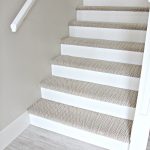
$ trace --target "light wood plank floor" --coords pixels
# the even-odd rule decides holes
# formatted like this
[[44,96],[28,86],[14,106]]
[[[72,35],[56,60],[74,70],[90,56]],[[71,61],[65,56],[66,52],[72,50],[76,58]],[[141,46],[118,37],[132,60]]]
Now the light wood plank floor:
[[[55,133],[44,130],[33,126],[29,126],[21,135],[8,146],[5,150],[104,150],[106,149],[96,147],[92,145],[69,138],[65,136],[60,135]],[[150,150],[150,142],[149,142],[147,150]]]

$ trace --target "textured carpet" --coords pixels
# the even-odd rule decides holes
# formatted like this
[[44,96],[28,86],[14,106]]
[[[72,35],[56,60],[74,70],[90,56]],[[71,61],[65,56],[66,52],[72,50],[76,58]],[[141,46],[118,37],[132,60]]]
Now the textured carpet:
[[44,88],[50,89],[56,91],[62,92],[78,96],[89,98],[100,101],[107,102],[119,105],[131,107],[135,107],[136,105],[137,96],[138,92],[124,89],[116,88],[114,87],[97,84],[81,81],[80,81],[69,79],[54,76],[50,76],[41,82],[41,86]]
[[29,109],[29,112],[32,114],[37,115],[44,118],[48,119],[67,125],[77,128],[81,129],[97,134],[115,139],[121,141],[125,142],[129,142],[130,138],[131,129],[132,125],[132,121],[130,121],[105,115],[98,113],[81,109],[74,107],[46,100],[42,99],[36,103],[32,105]]
[[77,68],[90,70],[95,71],[109,73],[113,74],[122,75],[126,76],[135,77],[139,78],[141,73],[141,66],[137,65],[129,64],[118,63],[105,61],[92,59],[83,58],[68,56],[63,55],[56,57],[52,62],[52,64],[64,66],[68,67],[72,67]]
[[123,50],[137,52],[144,52],[144,45],[146,44],[142,43],[131,42],[115,41],[108,40],[98,39],[89,39],[85,38],[71,37],[66,37],[61,40],[61,44],[74,45],[81,46],[92,47],[105,48],[119,50]]
[[147,25],[143,24],[133,23],[118,23],[102,22],[98,22],[82,21],[71,21],[69,24],[69,26],[74,26],[89,27],[104,28],[109,28],[120,29],[135,30],[145,30],[143,31],[147,30]]

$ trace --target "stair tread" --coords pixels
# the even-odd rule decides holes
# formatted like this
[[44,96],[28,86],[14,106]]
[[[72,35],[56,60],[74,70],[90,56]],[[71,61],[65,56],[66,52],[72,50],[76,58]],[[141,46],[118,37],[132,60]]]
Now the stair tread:
[[35,103],[28,109],[29,113],[54,121],[73,127],[87,131],[93,133],[103,136],[104,136],[117,140],[127,143],[129,142],[130,138],[131,129],[132,125],[132,121],[127,120],[109,116],[94,112],[74,107],[58,103],[43,99],[41,99]]
[[146,24],[134,23],[124,23],[116,22],[118,23],[112,22],[102,22],[86,21],[78,21],[74,20],[69,23],[70,26],[74,26],[89,27],[104,28],[108,28],[121,29],[136,30],[145,30],[143,31],[147,30],[147,26]]
[[61,56],[57,56],[54,60],[53,58],[52,64],[57,65],[69,67],[84,69],[89,70],[101,72],[114,74],[119,75],[134,77],[139,78],[141,73],[141,66],[139,65],[129,64],[119,63],[107,61],[92,59],[76,57],[69,56],[63,55],[59,55]]
[[89,10],[104,11],[126,11],[141,12],[149,12],[149,7],[127,7],[123,6],[125,7],[117,6],[80,6],[76,8],[78,9],[76,10]]
[[115,41],[110,40],[96,39],[89,39],[85,38],[71,37],[66,37],[61,40],[61,44],[75,45],[80,46],[94,47],[103,48],[115,49],[120,50],[124,50],[136,52],[144,52],[144,45],[146,44],[142,43],[131,42]]
[[44,88],[56,91],[70,94],[74,95],[88,98],[96,100],[110,103],[128,107],[132,107],[134,108],[136,107],[136,103],[138,92],[136,91],[129,90],[125,89],[117,88],[109,86],[103,85],[87,82],[75,80],[59,77],[53,76],[49,76],[41,82],[41,86]]

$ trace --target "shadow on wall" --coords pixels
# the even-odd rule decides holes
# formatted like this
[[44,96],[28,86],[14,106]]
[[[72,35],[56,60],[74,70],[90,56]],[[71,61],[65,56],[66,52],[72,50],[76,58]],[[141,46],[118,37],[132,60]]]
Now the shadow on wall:
[[36,100],[40,97],[40,90],[39,85],[41,80],[50,73],[50,60],[56,55],[60,54],[60,39],[63,37],[68,35],[68,22],[74,18],[75,18],[75,7],[80,4],[81,4],[81,0],[38,0],[18,31],[16,33],[12,33],[10,29],[10,25],[22,6],[26,0],[1,0],[0,3],[0,40],[1,38],[0,45],[0,92],[0,130],[7,126],[11,122],[14,120],[24,112],[25,112],[27,107],[28,107]]

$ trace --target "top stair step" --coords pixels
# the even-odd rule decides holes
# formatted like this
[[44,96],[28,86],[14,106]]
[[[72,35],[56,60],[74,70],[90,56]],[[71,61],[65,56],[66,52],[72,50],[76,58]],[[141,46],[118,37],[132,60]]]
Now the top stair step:
[[79,6],[81,7],[77,7],[77,20],[84,21],[93,21],[110,22],[117,22],[134,23],[143,23],[147,24],[149,8],[147,7],[127,7],[105,6]]
[[149,12],[149,8],[147,7],[124,7],[118,6],[120,7],[114,6],[81,6],[77,7],[77,10],[87,10],[102,11],[124,11],[139,12]]

